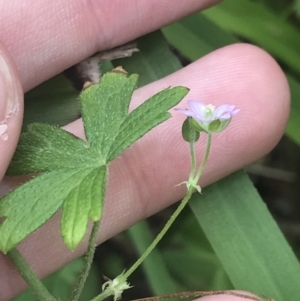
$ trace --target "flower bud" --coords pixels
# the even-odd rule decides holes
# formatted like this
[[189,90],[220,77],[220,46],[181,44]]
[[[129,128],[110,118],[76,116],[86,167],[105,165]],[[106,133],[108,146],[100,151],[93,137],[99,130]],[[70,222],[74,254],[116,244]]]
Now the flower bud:
[[187,117],[182,126],[182,135],[184,140],[188,142],[195,142],[199,139],[200,135],[200,131],[196,130],[192,123],[193,121],[194,120],[190,117]]

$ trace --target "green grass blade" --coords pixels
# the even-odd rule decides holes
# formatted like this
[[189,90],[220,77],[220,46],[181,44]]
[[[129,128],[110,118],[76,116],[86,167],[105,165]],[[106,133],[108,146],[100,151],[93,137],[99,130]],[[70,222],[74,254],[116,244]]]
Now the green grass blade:
[[194,215],[189,207],[186,207],[179,217],[174,223],[164,238],[159,247],[164,257],[165,262],[174,278],[184,289],[185,291],[206,290],[211,290],[234,289],[219,259],[216,255],[207,238]]
[[280,18],[280,15],[276,14],[259,3],[246,0],[227,0],[203,12],[204,15],[226,30],[251,41],[260,46],[282,61],[295,71],[300,72],[300,33],[298,29],[283,18]]
[[289,118],[288,123],[285,130],[286,135],[299,145],[300,145],[300,130],[299,132],[300,126],[300,84],[291,76],[287,76],[291,92],[291,109]]
[[190,202],[190,206],[224,267],[235,288],[250,291],[256,294],[269,296],[278,301],[294,301],[299,299],[300,293],[300,267],[299,263],[275,222],[248,177],[242,170],[204,189],[203,195],[195,194]]
[[214,50],[240,41],[232,35],[221,28],[202,14],[196,14],[185,18],[162,29],[162,31],[169,43],[175,47],[178,51],[188,59],[193,61],[209,53]]
[[170,51],[169,46],[167,42],[160,31],[157,31],[142,37],[138,39],[137,44],[140,51],[129,58],[126,58],[113,61],[114,66],[118,66],[121,65],[127,72],[132,73],[136,73],[140,75],[138,86],[142,86],[168,75],[171,73],[180,69],[181,65],[179,61],[175,55]]
[[[142,267],[146,275],[151,286],[152,290],[155,295],[158,295],[175,292],[179,290],[183,290],[178,283],[177,284],[170,274],[168,268],[160,252],[157,247],[151,253],[147,259],[143,262]],[[140,256],[141,256],[146,249],[150,245],[154,238],[149,229],[147,225],[146,221],[142,221],[130,228],[127,232],[129,236],[134,244]]]
[[23,131],[30,124],[34,122],[38,122],[52,124],[61,126],[77,119],[80,115],[80,105],[78,99],[79,92],[77,92],[63,74],[59,74],[30,91],[25,94],[25,103],[24,112]]

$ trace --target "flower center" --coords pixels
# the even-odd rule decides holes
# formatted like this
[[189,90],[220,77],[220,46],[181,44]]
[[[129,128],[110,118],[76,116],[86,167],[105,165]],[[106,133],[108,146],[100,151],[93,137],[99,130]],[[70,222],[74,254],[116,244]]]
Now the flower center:
[[210,118],[212,115],[215,109],[215,106],[211,104],[207,104],[209,105],[206,105],[201,108],[204,116],[206,117],[204,118]]

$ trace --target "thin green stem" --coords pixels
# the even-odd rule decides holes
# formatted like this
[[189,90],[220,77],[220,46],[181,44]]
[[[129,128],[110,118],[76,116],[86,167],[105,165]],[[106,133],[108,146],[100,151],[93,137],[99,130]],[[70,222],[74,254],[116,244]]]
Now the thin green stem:
[[[131,267],[131,268],[122,275],[118,276],[122,278],[125,283],[128,278],[142,263],[156,246],[161,240],[166,233],[172,225],[178,216],[182,211],[185,207],[190,199],[193,193],[195,186],[191,185],[188,189],[188,191],[186,195],[170,218],[156,238],[154,240],[142,255]],[[211,134],[208,134],[206,148],[204,156],[196,176],[195,177],[196,165],[196,159],[194,149],[194,143],[190,141],[191,167],[191,171],[189,177],[189,181],[198,182],[201,176],[208,158],[209,153],[211,144]],[[107,289],[102,292],[102,293],[91,300],[92,301],[102,301],[106,298],[112,295],[112,291]]]
[[[158,235],[147,249],[142,255],[133,265],[129,270],[124,273],[124,278],[127,279],[138,267],[146,258],[156,246],[160,241],[171,226],[175,220],[187,204],[193,193],[194,187],[190,187],[186,195],[176,210],[172,215],[164,227]],[[203,171],[208,158],[211,142],[211,134],[208,134],[206,148],[205,153],[198,172],[196,177],[197,183]],[[192,165],[190,175],[190,179],[194,177],[196,166],[196,160],[194,150],[194,143],[190,141],[190,149]],[[97,301],[99,300],[94,300]]]
[[[186,195],[176,210],[172,215],[161,231],[153,241],[152,243],[142,255],[123,276],[126,279],[131,275],[146,258],[156,246],[160,241],[172,225],[178,216],[184,208],[193,194],[194,188],[190,187]],[[210,132],[207,136],[206,148],[203,159],[200,166],[195,178],[198,182],[201,176],[208,158],[211,142],[211,135]],[[196,164],[196,159],[194,147],[194,143],[190,141],[190,149],[192,164],[189,179],[193,178],[195,174]],[[97,301],[99,300],[94,300]]]
[[[176,210],[170,218],[164,227],[158,235],[147,249],[137,261],[133,264],[131,268],[122,275],[122,279],[123,278],[125,282],[127,278],[135,271],[151,252],[156,246],[163,237],[178,216],[184,208],[188,201],[191,197],[193,193],[193,189],[191,188]],[[112,293],[107,290],[105,290],[99,295],[92,299],[91,301],[101,301],[110,296],[111,294]]]
[[213,134],[209,133],[207,135],[207,140],[205,152],[203,159],[200,165],[199,169],[195,178],[197,184],[202,174],[204,169],[207,162],[208,157],[209,155],[211,144],[212,135]]
[[46,287],[44,285],[31,268],[22,255],[16,248],[14,248],[7,253],[8,258],[9,258],[23,278],[32,290],[34,294],[35,294],[39,301],[56,301],[56,298],[50,294]]
[[191,164],[191,169],[189,177],[189,180],[193,179],[195,177],[196,167],[196,158],[195,153],[194,142],[190,142],[190,148]]
[[100,225],[100,221],[96,221],[98,222],[94,222],[92,230],[90,235],[87,252],[85,256],[85,264],[79,277],[76,284],[71,296],[70,301],[77,301],[80,297],[85,284],[91,268],[96,247],[96,241],[99,230]]
[[151,244],[138,260],[133,264],[129,270],[124,273],[124,278],[127,279],[139,266],[146,258],[156,246],[160,241],[171,226],[175,220],[184,208],[188,201],[191,197],[193,193],[193,189],[190,189],[187,194],[181,202],[177,209],[176,210],[172,215],[161,231]]
[[89,301],[102,301],[112,295],[110,290],[104,290],[103,292],[91,300]]

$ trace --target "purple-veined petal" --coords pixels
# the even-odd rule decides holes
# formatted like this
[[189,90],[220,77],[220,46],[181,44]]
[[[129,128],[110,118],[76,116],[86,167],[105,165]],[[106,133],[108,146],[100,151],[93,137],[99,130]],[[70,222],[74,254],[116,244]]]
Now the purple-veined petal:
[[234,105],[229,105],[225,104],[217,107],[214,112],[214,118],[217,119],[229,119],[234,115],[234,111],[235,107]]
[[232,111],[232,116],[233,116],[240,112],[241,109],[234,109],[236,110]]
[[[206,105],[202,102],[194,100],[189,100],[188,103],[191,110],[185,109],[186,110],[180,109],[176,109],[188,116],[192,117],[199,125],[202,130],[197,129],[198,131],[213,132],[219,132],[223,130],[228,126],[231,121],[232,117],[238,113],[241,109],[236,109],[235,105],[223,104],[217,107],[211,104]],[[219,127],[213,126],[210,129],[210,125],[217,120],[221,121]]]
[[219,117],[226,113],[228,113],[229,110],[229,106],[225,104],[223,105],[218,106],[214,111],[214,114],[213,114],[215,118],[216,119],[221,118]]
[[200,120],[205,120],[204,111],[205,104],[202,102],[193,100],[189,100],[188,103],[191,110],[195,114],[194,117]]
[[195,116],[194,112],[191,111],[187,109],[178,109],[176,108],[175,110],[180,112],[186,115],[191,117],[195,117]]

